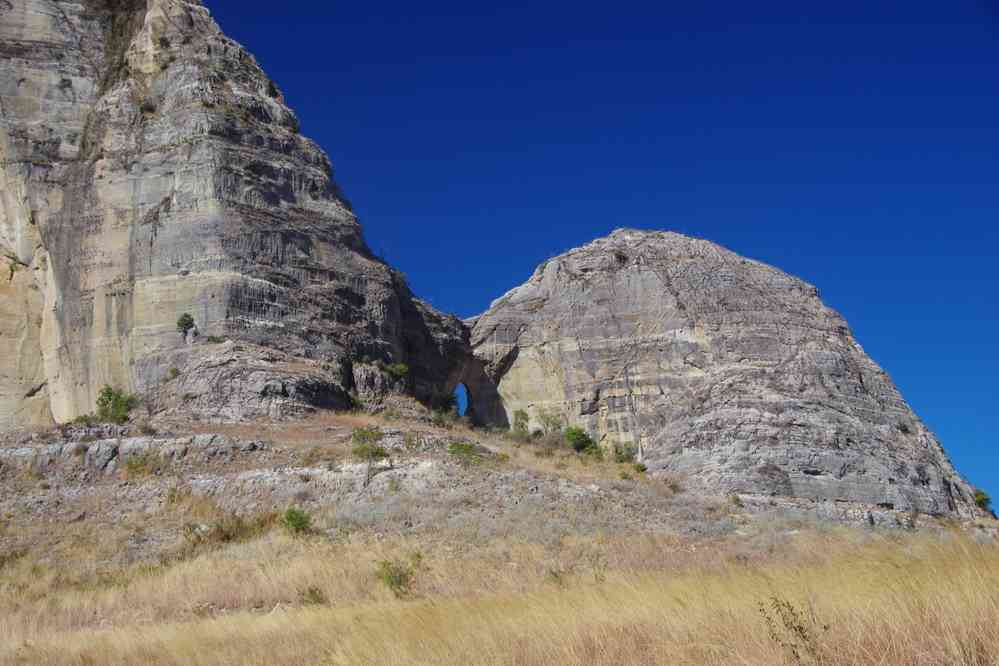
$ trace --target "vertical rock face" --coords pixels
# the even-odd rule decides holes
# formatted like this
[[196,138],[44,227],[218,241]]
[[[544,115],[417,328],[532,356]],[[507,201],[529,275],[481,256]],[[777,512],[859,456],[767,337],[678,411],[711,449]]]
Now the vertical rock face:
[[[200,2],[176,0],[0,0],[0,347],[0,428],[67,420],[93,410],[96,393],[105,383],[144,394],[163,384],[168,371],[204,368],[219,351],[187,341],[175,329],[180,314],[191,313],[201,337],[235,337],[243,347],[227,351],[227,401],[245,406],[238,416],[254,416],[260,390],[297,401],[343,404],[355,383],[354,358],[409,364],[408,390],[427,400],[452,373],[447,357],[466,344],[462,325],[414,299],[401,276],[370,254],[351,209],[332,179],[329,159],[315,144],[299,134],[297,121],[278,89],[243,48],[222,34]],[[240,395],[241,366],[260,374],[250,361],[256,348],[275,352],[263,387],[251,381],[253,395]],[[296,389],[304,376],[310,389]],[[274,415],[266,404],[259,412]]]
[[540,266],[529,281],[497,300],[486,313],[472,321],[474,352],[498,388],[498,402],[483,408],[502,411],[510,422],[516,410],[525,410],[536,427],[546,411],[596,434],[605,446],[634,447],[651,470],[680,474],[713,490],[849,502],[930,513],[974,515],[971,490],[955,471],[935,438],[904,401],[886,374],[861,349],[842,318],[822,303],[814,287],[763,264],[746,259],[711,243],[671,233],[619,230],[609,236],[555,258]]

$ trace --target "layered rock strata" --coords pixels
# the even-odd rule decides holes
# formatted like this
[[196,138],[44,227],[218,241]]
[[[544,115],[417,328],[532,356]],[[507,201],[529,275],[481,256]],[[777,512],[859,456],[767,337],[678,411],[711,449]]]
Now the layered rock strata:
[[588,429],[607,450],[632,448],[653,472],[679,475],[714,492],[759,494],[848,502],[937,514],[975,514],[970,488],[956,472],[935,437],[912,411],[884,371],[867,356],[840,315],[823,304],[814,287],[769,266],[739,256],[712,243],[672,233],[622,230],[547,261],[525,283],[494,302],[488,311],[471,322],[474,351],[498,389],[498,406],[510,423],[518,409],[527,412],[535,429],[549,416]]
[[[106,384],[145,395],[163,383],[174,368],[212,366],[205,339],[234,338],[284,356],[264,383],[252,354],[226,356],[227,403],[244,401],[240,415],[274,415],[275,400],[259,400],[261,385],[289,404],[347,405],[359,374],[369,385],[371,372],[394,362],[408,365],[403,389],[429,401],[452,373],[448,356],[461,357],[466,334],[458,320],[443,316],[413,297],[400,274],[371,255],[352,210],[332,179],[330,160],[300,130],[280,91],[245,49],[222,34],[201,2],[177,0],[0,0],[0,323],[0,429],[63,422],[93,410],[97,392]],[[176,323],[183,312],[193,315],[200,336],[198,345],[177,332]],[[363,357],[371,367],[354,367]]]

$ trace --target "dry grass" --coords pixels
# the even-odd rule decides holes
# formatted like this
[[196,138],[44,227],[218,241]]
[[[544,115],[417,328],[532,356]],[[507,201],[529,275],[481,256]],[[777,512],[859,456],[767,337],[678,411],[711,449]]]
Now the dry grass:
[[[956,534],[879,536],[846,530],[803,534],[752,552],[736,551],[744,541],[690,543],[668,536],[565,540],[555,546],[513,541],[474,544],[455,535],[406,539],[291,537],[281,532],[200,552],[192,558],[161,566],[136,566],[82,582],[58,575],[29,554],[4,563],[0,577],[0,663],[89,664],[725,664],[999,664],[999,549]],[[415,562],[411,591],[401,601],[375,576],[381,561]]]

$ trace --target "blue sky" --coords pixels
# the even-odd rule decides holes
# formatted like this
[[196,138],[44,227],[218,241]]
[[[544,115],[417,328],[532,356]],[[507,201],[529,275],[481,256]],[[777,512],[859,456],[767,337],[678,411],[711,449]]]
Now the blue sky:
[[890,373],[910,403],[939,436],[964,475],[999,498],[997,303],[999,244],[999,4],[990,0],[806,3],[784,1],[687,3],[621,1],[608,5],[561,2],[479,3],[442,1],[274,2],[206,0],[224,30],[253,51],[298,113],[304,130],[331,154],[337,177],[360,215],[370,246],[407,274],[415,291],[441,309],[469,317],[527,278],[540,261],[623,226],[675,230],[716,241],[742,254],[776,265],[817,285],[825,301],[845,315],[866,351]]

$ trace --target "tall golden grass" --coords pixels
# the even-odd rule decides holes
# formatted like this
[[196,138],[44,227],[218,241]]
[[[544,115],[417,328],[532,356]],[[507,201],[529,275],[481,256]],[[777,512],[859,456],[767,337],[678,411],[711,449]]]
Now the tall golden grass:
[[[105,577],[78,577],[49,569],[28,555],[0,569],[0,663],[53,664],[517,664],[521,665],[758,664],[999,664],[999,548],[956,533],[879,535],[843,529],[802,534],[753,551],[741,551],[737,541],[688,542],[672,537],[577,538],[552,546],[510,541],[479,543],[459,539],[296,538],[276,532],[251,541],[224,546],[163,566],[130,568]],[[414,551],[422,551],[411,594],[399,600],[374,575],[381,560],[410,561]]]

